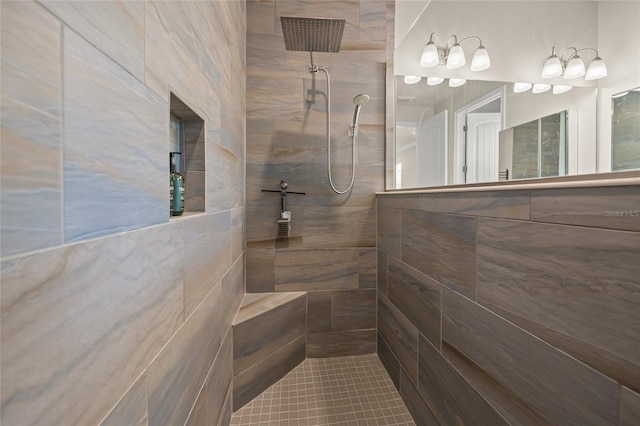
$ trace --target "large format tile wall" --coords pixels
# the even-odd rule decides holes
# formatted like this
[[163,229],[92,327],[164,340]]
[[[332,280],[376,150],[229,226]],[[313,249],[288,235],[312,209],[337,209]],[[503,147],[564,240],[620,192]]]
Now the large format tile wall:
[[[375,277],[376,229],[375,192],[384,189],[385,89],[385,64],[388,44],[393,45],[394,0],[248,0],[247,8],[247,292],[308,291],[307,356],[315,357],[376,352],[376,300]],[[317,65],[327,68],[331,76],[331,122],[333,181],[340,190],[349,183],[351,158],[349,128],[354,112],[353,98],[360,93],[371,95],[371,101],[362,107],[355,184],[349,195],[336,195],[331,191],[327,175],[326,124],[326,82],[324,73],[310,74],[310,53],[285,50],[279,16],[321,17],[346,19],[340,53],[315,53],[312,58]],[[293,213],[291,239],[276,240],[276,222],[280,214],[280,194],[260,192],[279,189],[280,180],[287,180],[290,190],[307,194],[287,196],[287,209]]]
[[542,424],[585,425],[590,424],[633,425],[640,419],[640,208],[640,186],[428,194],[380,195],[378,201],[379,355],[419,424]]
[[[230,326],[244,291],[244,183],[245,3],[241,1],[169,2],[1,1],[2,106],[1,389],[3,425],[82,424],[132,425],[227,424],[231,414],[232,340]],[[170,90],[205,120],[206,196],[205,213],[170,221],[168,208],[169,108]]]

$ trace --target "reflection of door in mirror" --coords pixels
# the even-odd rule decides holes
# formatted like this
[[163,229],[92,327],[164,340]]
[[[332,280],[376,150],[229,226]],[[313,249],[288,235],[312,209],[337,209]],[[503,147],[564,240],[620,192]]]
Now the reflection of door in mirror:
[[501,113],[469,113],[466,117],[466,169],[465,178],[467,183],[494,182],[498,180],[498,138],[502,123],[501,119],[502,117]]
[[416,134],[417,186],[421,187],[446,185],[446,173],[447,127],[447,110],[445,110],[422,122],[418,128]]
[[639,88],[617,95],[613,97],[612,128],[612,171],[640,169],[640,88]]
[[[567,163],[567,148],[566,125],[567,115],[566,110],[506,130],[510,134],[506,137],[501,136],[501,143],[512,143],[511,153],[511,176],[515,179],[521,179],[541,177],[560,176],[566,175]],[[503,153],[507,152],[506,148],[500,147]]]

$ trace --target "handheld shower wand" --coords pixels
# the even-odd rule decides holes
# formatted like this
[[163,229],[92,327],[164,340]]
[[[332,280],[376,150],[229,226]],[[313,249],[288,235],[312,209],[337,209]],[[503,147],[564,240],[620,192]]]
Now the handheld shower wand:
[[350,136],[357,137],[358,125],[360,110],[362,106],[369,102],[370,96],[366,94],[360,94],[355,97],[353,101],[356,106],[354,113],[353,119],[353,123],[350,127]]

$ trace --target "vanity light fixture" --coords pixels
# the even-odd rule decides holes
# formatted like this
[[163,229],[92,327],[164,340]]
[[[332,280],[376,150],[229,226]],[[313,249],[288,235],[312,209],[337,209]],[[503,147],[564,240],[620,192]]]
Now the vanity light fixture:
[[516,82],[514,85],[513,89],[514,93],[520,93],[525,92],[531,89],[532,87],[532,83]]
[[574,87],[567,85],[554,85],[553,88],[552,93],[555,94],[560,94],[565,93],[571,90]]
[[[461,86],[465,84],[467,80],[466,79],[458,78],[450,78],[448,84],[448,86],[453,88]],[[446,78],[440,77],[428,77],[427,80],[427,84],[430,86],[435,86],[440,84],[444,82]]]
[[408,85],[414,84],[418,83],[421,79],[421,77],[419,76],[411,75],[408,75],[404,76],[404,83]]
[[[578,49],[574,47],[569,47],[558,57],[555,53],[555,47],[552,47],[552,53],[545,61],[541,74],[541,78],[553,78],[562,75],[564,79],[573,79],[585,76],[585,80],[593,80],[602,78],[607,76],[607,67],[603,60],[600,58],[597,50],[592,48],[586,48]],[[586,70],[585,64],[579,53],[584,51],[591,51],[595,52],[595,57]]]
[[532,91],[532,93],[536,94],[543,93],[551,89],[551,85],[540,83],[535,83],[537,84],[533,84]]
[[429,86],[433,86],[441,84],[444,80],[444,78],[440,77],[428,77],[427,79],[427,83]]
[[[451,35],[448,40],[444,48],[439,48],[433,40],[438,38],[435,33],[431,33],[429,41],[423,49],[420,61],[420,65],[427,68],[436,66],[443,63],[448,69],[455,69],[463,67],[466,63],[466,59],[460,43],[470,40],[478,40],[479,46],[475,52],[472,59],[470,70],[476,72],[486,70],[491,66],[490,57],[480,38],[474,36],[464,38],[459,41],[456,35]],[[448,46],[452,40],[454,44]]]

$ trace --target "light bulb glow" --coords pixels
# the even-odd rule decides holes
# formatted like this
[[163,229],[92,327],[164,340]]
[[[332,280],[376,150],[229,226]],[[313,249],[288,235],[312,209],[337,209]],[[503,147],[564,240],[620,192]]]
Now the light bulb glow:
[[464,53],[461,46],[457,43],[453,45],[453,46],[449,52],[446,63],[446,68],[451,69],[456,69],[464,66],[466,62],[465,58]]
[[466,79],[456,78],[453,78],[449,79],[449,87],[458,87],[463,85],[466,83]]
[[541,78],[553,78],[562,75],[563,70],[562,69],[562,65],[560,60],[554,53],[546,60],[541,73]]
[[404,77],[404,83],[409,85],[418,83],[421,79],[421,77],[420,76],[412,75],[407,75],[405,76]]
[[585,75],[585,66],[583,61],[581,57],[576,54],[568,63],[564,72],[563,77],[565,79],[572,79],[580,77]]
[[472,59],[471,63],[470,70],[475,72],[484,70],[488,69],[491,65],[490,58],[488,53],[485,47],[481,45],[475,52]]
[[439,64],[439,60],[440,60],[437,47],[433,41],[429,41],[425,46],[422,53],[420,61],[420,66],[425,67],[433,67]]
[[605,63],[600,57],[596,57],[591,63],[588,68],[586,72],[585,80],[593,80],[603,78],[608,75],[607,68]]
[[444,78],[440,77],[428,77],[427,80],[427,84],[430,86],[434,86],[440,84],[444,81]]
[[564,93],[569,91],[574,87],[567,85],[554,85],[553,88],[553,94],[559,94]]
[[551,85],[539,83],[535,84],[534,84],[532,89],[532,93],[537,94],[545,92],[551,89]]
[[525,92],[531,89],[532,88],[532,84],[531,83],[515,82],[514,85],[513,89],[514,93],[520,93]]

